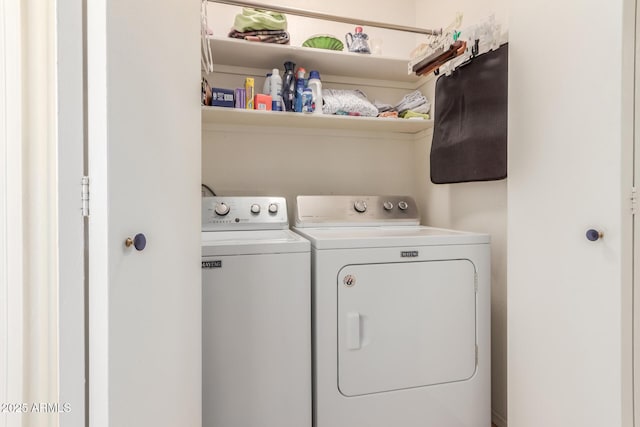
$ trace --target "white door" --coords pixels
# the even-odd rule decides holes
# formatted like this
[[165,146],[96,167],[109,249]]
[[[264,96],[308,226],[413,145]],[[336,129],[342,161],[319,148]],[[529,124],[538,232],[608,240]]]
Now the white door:
[[[633,135],[633,19],[636,13],[627,0],[592,2],[573,0],[563,2],[511,0],[509,24],[508,295],[508,423],[518,427],[563,426],[630,426],[631,392],[631,253],[632,217],[630,208]],[[559,48],[565,34],[580,34],[580,40],[567,51]],[[598,64],[605,64],[606,72]]]
[[[90,426],[129,426],[152,427],[199,426],[201,422],[200,192],[200,141],[199,62],[200,4],[198,0],[93,0],[87,2],[88,151],[91,200],[89,227],[89,412]],[[139,234],[146,236],[146,247],[142,250],[125,246],[125,240]]]

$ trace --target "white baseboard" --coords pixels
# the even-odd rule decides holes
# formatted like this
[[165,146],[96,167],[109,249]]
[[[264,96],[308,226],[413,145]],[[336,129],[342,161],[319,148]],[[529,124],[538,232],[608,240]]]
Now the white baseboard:
[[501,415],[492,410],[492,422],[498,427],[507,427],[507,420]]

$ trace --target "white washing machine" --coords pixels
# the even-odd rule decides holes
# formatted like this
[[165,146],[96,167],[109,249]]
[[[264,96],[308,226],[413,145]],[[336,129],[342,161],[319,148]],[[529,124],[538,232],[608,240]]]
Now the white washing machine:
[[268,197],[206,197],[202,205],[202,223],[203,403],[203,427],[311,427],[311,333],[310,292],[310,243],[289,230],[285,198]]
[[409,197],[298,196],[294,230],[311,241],[312,263],[314,427],[490,427],[490,236],[421,226],[415,202]]

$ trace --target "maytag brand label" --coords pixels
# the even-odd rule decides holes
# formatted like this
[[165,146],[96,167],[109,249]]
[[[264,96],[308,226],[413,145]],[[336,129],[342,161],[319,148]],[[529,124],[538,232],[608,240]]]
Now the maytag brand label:
[[401,251],[401,257],[418,257],[419,255],[418,251]]
[[215,260],[211,261],[202,261],[202,268],[205,269],[222,268],[222,260]]

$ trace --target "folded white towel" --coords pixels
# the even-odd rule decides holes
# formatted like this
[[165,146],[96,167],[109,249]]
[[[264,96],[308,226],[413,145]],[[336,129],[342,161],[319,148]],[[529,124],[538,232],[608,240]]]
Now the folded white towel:
[[[404,96],[402,100],[395,107],[396,110],[401,113],[402,112],[408,110],[418,111],[417,108],[422,107],[420,112],[428,113],[430,109],[430,104],[426,97],[418,90]],[[425,109],[426,107],[426,111],[421,111]]]

